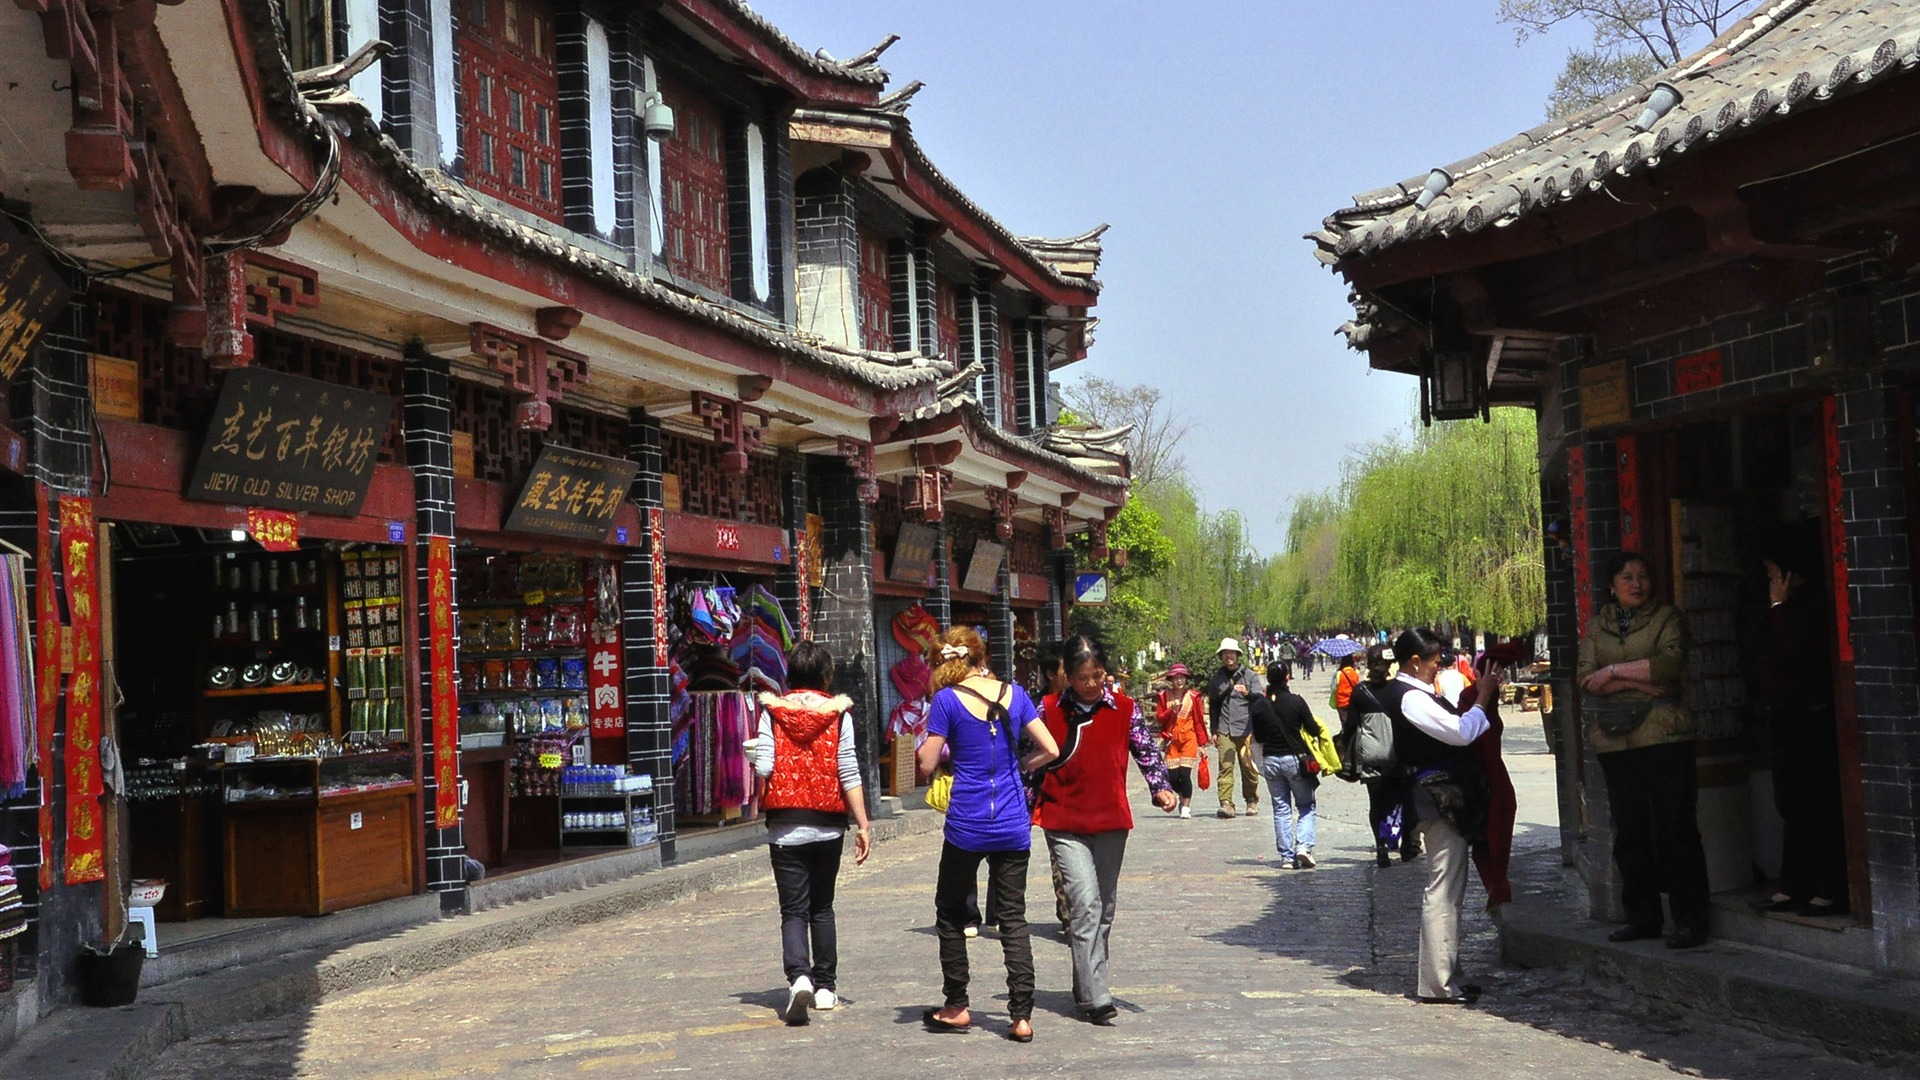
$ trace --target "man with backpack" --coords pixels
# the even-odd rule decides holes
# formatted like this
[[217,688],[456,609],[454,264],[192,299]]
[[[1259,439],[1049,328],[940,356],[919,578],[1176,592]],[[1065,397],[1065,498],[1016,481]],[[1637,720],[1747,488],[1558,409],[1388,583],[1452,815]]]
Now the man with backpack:
[[1394,653],[1387,644],[1374,644],[1366,650],[1367,680],[1351,688],[1348,706],[1342,716],[1342,730],[1335,740],[1342,762],[1341,778],[1363,782],[1369,795],[1369,819],[1375,841],[1377,867],[1391,867],[1391,853],[1398,847],[1403,863],[1419,855],[1406,773],[1393,756],[1392,721],[1378,695],[1387,688]]

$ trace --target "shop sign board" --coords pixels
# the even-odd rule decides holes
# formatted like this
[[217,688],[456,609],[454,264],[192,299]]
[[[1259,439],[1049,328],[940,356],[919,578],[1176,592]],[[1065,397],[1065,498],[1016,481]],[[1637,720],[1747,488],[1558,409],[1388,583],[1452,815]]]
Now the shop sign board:
[[11,380],[46,326],[68,299],[70,292],[53,267],[41,254],[33,242],[9,224],[4,218],[0,218],[0,380]]
[[1006,546],[1000,543],[980,540],[973,547],[961,587],[965,591],[980,593],[992,593],[996,591],[998,571],[1005,556]]
[[1681,357],[1675,361],[1675,393],[1680,394],[1689,394],[1719,387],[1724,381],[1722,350],[1718,347]]
[[1626,360],[1618,360],[1583,368],[1579,373],[1579,380],[1582,426],[1589,429],[1625,423],[1631,419],[1631,399],[1629,370]]
[[1103,571],[1077,574],[1074,589],[1076,603],[1088,605],[1101,605],[1107,603],[1109,590],[1108,576]]
[[595,628],[591,631],[587,659],[587,671],[589,702],[589,721],[593,739],[624,737],[626,721],[622,700],[622,641],[618,621],[602,628],[596,618]]
[[98,354],[89,354],[90,385],[96,416],[138,422],[141,416],[141,405],[137,361]]
[[299,550],[299,532],[297,515],[291,512],[249,508],[247,512],[247,529],[249,536],[265,550],[271,552],[287,552]]
[[357,516],[368,491],[393,410],[392,397],[299,376],[246,367],[227,373],[185,497],[234,505],[258,506],[339,516]]
[[632,485],[639,466],[634,462],[548,444],[543,447],[506,521],[505,530],[602,543],[609,534],[615,518]]
[[932,528],[904,521],[900,526],[888,572],[888,579],[898,582],[914,584],[926,584],[931,573],[938,535]]

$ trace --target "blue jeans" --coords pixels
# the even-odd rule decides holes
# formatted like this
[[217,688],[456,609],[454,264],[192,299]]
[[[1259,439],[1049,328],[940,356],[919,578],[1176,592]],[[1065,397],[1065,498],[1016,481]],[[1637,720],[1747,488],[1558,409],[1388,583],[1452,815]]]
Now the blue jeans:
[[1316,793],[1318,778],[1302,774],[1300,759],[1297,755],[1268,755],[1261,763],[1261,771],[1268,781],[1269,795],[1272,806],[1277,850],[1282,860],[1290,862],[1300,851],[1311,852],[1316,842]]

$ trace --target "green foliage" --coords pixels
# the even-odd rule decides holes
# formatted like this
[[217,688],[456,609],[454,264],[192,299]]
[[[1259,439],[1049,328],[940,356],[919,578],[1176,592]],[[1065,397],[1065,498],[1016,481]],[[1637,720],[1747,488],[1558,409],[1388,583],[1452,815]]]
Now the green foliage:
[[1288,549],[1274,561],[1270,623],[1292,629],[1429,624],[1450,620],[1509,635],[1535,630],[1544,615],[1544,568],[1533,416],[1520,409],[1499,409],[1488,424],[1461,422],[1422,429],[1409,442],[1387,441],[1364,450],[1338,489],[1299,499],[1289,520]]

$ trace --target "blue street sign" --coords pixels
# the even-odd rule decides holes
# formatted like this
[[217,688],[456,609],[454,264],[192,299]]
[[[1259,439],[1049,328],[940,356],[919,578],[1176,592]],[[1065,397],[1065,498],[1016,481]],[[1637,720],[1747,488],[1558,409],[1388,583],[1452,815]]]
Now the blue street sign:
[[1077,574],[1074,587],[1075,601],[1080,604],[1093,605],[1105,604],[1108,600],[1109,583],[1107,574],[1099,572]]

